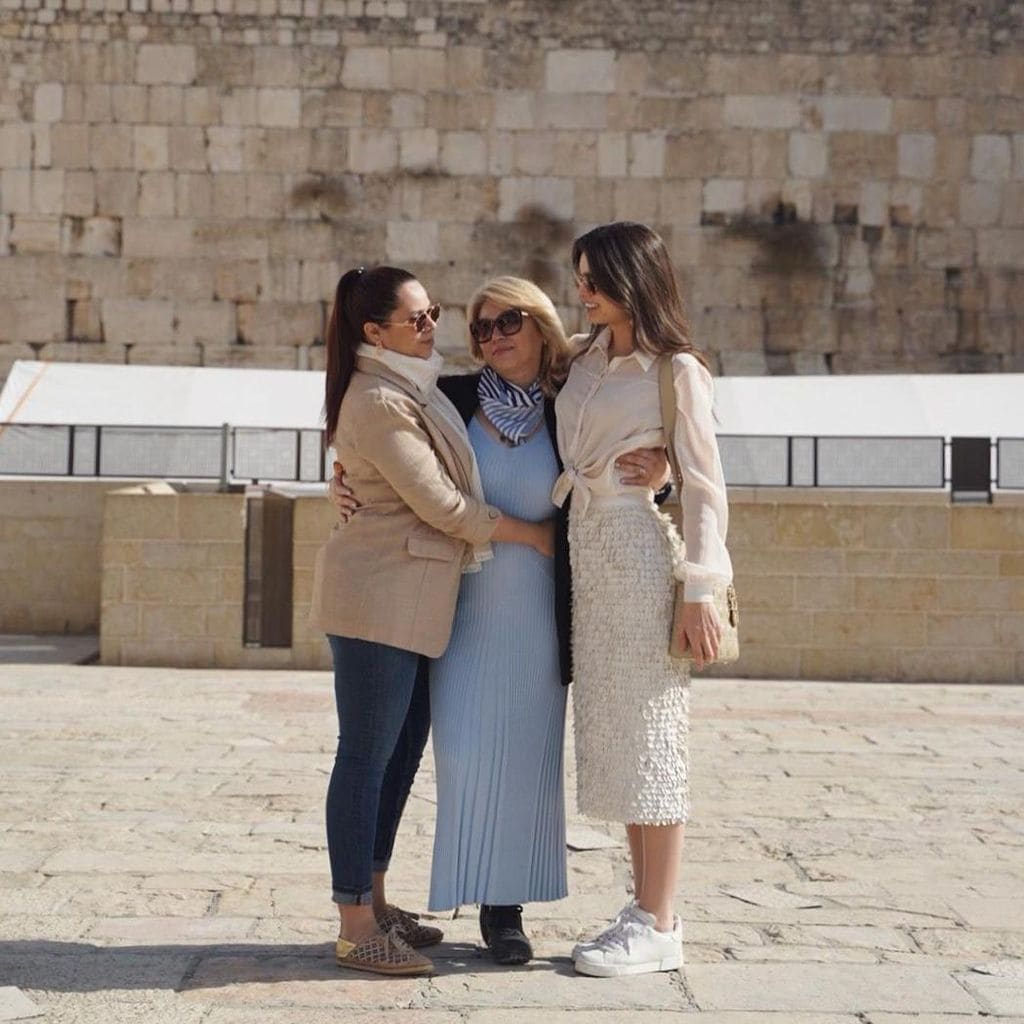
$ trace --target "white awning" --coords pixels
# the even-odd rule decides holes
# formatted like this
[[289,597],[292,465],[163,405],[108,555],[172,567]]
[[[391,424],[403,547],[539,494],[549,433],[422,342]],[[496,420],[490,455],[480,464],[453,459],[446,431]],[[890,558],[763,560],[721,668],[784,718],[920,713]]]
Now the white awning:
[[[161,426],[240,426],[315,429],[322,425],[323,373],[306,371],[174,367],[15,361],[0,396],[0,422]],[[953,436],[1024,437],[1024,374],[894,375],[751,377],[724,377],[716,379],[716,407],[719,433],[746,435],[884,436]]]

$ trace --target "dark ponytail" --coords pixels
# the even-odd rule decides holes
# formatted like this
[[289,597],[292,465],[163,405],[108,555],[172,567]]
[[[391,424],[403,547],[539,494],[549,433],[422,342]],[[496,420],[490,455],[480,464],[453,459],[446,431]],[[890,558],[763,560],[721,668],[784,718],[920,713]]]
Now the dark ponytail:
[[403,269],[385,266],[368,269],[360,267],[348,271],[339,280],[326,334],[327,359],[325,399],[326,443],[330,446],[337,428],[341,403],[353,375],[357,348],[364,340],[363,325],[368,322],[382,323],[388,320],[398,304],[397,293],[401,286],[416,277]]

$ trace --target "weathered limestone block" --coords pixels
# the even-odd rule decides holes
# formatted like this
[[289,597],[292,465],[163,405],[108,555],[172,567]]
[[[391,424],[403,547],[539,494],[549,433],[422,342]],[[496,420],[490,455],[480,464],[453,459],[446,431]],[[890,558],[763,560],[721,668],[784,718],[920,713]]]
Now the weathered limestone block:
[[821,98],[819,105],[822,117],[822,125],[825,131],[834,132],[885,132],[889,130],[892,114],[892,100],[888,98],[867,96],[826,96]]
[[931,99],[917,99],[893,98],[892,130],[898,132],[933,132],[936,127],[936,102]]
[[679,178],[745,177],[750,171],[750,140],[749,133],[737,131],[708,133],[698,132],[666,136],[665,174],[670,177]]
[[228,127],[214,126],[206,129],[206,142],[207,162],[210,170],[215,173],[235,171],[240,171],[243,165],[242,156],[242,130],[237,127]]
[[145,171],[164,170],[169,166],[169,133],[167,127],[156,125],[140,125],[133,128],[134,165],[136,169]]
[[788,164],[790,173],[798,177],[811,178],[823,178],[828,171],[828,145],[827,138],[824,134],[795,132],[789,135]]
[[1002,203],[1002,191],[998,183],[992,182],[962,183],[959,192],[959,220],[966,227],[991,227],[999,222]]
[[136,81],[142,84],[167,84],[190,85],[197,79],[197,55],[195,46],[183,45],[151,44],[145,43],[138,47],[136,70]]
[[123,125],[97,124],[92,127],[90,139],[91,168],[98,170],[129,169],[133,167],[132,152],[132,127]]
[[536,126],[540,128],[571,129],[604,129],[608,123],[608,109],[609,99],[604,95],[580,95],[549,93],[538,94],[536,105]]
[[526,175],[541,175],[550,174],[554,167],[554,132],[527,131],[514,133],[514,167],[516,171]]
[[642,222],[654,222],[658,215],[658,193],[648,182],[640,180],[627,180],[614,182],[614,220],[632,220]]
[[622,132],[604,132],[598,135],[598,176],[605,178],[612,178],[625,177],[627,172],[627,135]]
[[452,94],[430,93],[427,97],[427,122],[440,131],[465,130],[490,131],[494,104],[489,93],[466,93]]
[[122,250],[125,257],[186,258],[195,255],[196,251],[195,226],[192,221],[177,219],[147,219],[128,217],[123,222]]
[[69,335],[70,340],[75,342],[98,343],[103,342],[103,337],[100,304],[89,300],[80,300],[69,303],[70,312]]
[[[57,123],[50,128],[50,154],[53,165],[59,168],[74,169],[86,169],[91,166],[90,127],[83,124]],[[0,152],[2,152],[2,140],[0,140]]]
[[174,331],[174,339],[177,344],[187,344],[196,343],[220,345],[233,343],[237,335],[236,322],[236,305],[230,302],[215,302],[199,303],[178,303],[175,308]]
[[973,137],[971,145],[970,172],[974,179],[984,181],[1005,181],[1011,177],[1012,157],[1010,138],[1004,135],[977,135]]
[[202,171],[207,170],[206,155],[206,141],[202,128],[195,126],[179,126],[170,128],[167,135],[168,155],[168,164],[175,172]]
[[349,168],[353,173],[362,174],[386,173],[393,171],[397,165],[397,133],[390,131],[380,131],[353,129],[350,135],[348,159]]
[[739,179],[718,178],[705,182],[703,190],[703,208],[706,213],[739,213],[744,209],[745,197],[745,183]]
[[119,219],[113,218],[94,217],[90,218],[64,217],[62,221],[62,238],[61,251],[69,255],[80,256],[119,256],[121,249],[121,224]]
[[901,177],[927,180],[933,177],[935,169],[935,158],[936,148],[934,135],[922,133],[905,133],[898,136],[898,172]]
[[299,127],[301,120],[301,96],[298,89],[261,88],[258,92],[258,123],[270,127]]
[[492,219],[498,211],[498,184],[490,178],[464,180],[439,177],[422,181],[421,216],[425,219],[434,219],[441,223],[447,220],[453,222],[452,227],[459,228],[462,224]]
[[398,265],[436,262],[440,257],[438,222],[424,222],[394,221],[387,224],[386,254],[389,260]]
[[731,127],[755,129],[785,129],[797,127],[801,121],[801,111],[798,99],[791,96],[734,95],[725,97],[724,106],[724,123]]
[[15,168],[29,169],[32,165],[32,152],[33,148],[32,129],[28,124],[18,123],[6,123],[0,126],[0,170]]
[[446,55],[443,50],[432,50],[414,47],[393,47],[390,52],[390,80],[393,88],[423,93],[445,90],[447,81],[447,64]]
[[139,85],[116,85],[111,87],[110,97],[112,115],[115,121],[126,123],[141,123],[146,120],[148,105],[148,93],[146,87]]
[[896,172],[897,150],[896,138],[888,135],[853,132],[838,132],[829,138],[830,154],[829,169],[834,180],[840,182],[859,182],[866,178],[884,179],[894,177]]
[[513,221],[522,216],[524,211],[532,207],[540,207],[548,214],[557,218],[569,220],[573,217],[573,182],[568,179],[538,177],[538,178],[508,177],[502,179],[499,185],[499,199],[498,220],[503,221]]
[[102,304],[101,312],[104,336],[110,344],[170,344],[174,339],[174,304],[168,301],[146,301],[126,299],[105,299]]
[[33,213],[53,215],[60,213],[63,201],[65,171],[61,170],[36,170],[31,173],[31,209]]
[[421,95],[405,92],[399,92],[391,94],[390,101],[390,118],[389,127],[407,129],[425,127],[426,99]]
[[46,217],[17,214],[12,218],[10,232],[8,238],[8,246],[15,253],[47,253],[60,251],[60,218],[53,216]]
[[302,59],[303,55],[296,49],[271,45],[256,47],[253,54],[253,62],[254,80],[266,86],[294,87],[299,84]]
[[615,51],[591,49],[586,50],[556,49],[545,54],[545,88],[552,93],[611,93],[615,87]]
[[534,127],[536,118],[535,112],[537,93],[522,91],[510,91],[502,90],[493,93],[494,107],[494,127],[499,129],[514,130],[527,130]]
[[[634,178],[660,178],[664,172],[665,150],[665,133],[633,133],[629,138],[630,157],[629,162],[629,175]],[[571,165],[559,169],[563,172],[572,169]]]
[[97,213],[104,216],[135,216],[138,206],[139,176],[133,172],[101,171],[92,176]]
[[440,165],[443,172],[453,175],[468,176],[484,174],[487,168],[487,157],[486,140],[476,132],[448,132],[443,135],[441,144]]
[[63,338],[66,330],[65,313],[62,302],[39,299],[0,300],[0,342],[31,342],[35,343],[55,341]]
[[237,308],[238,336],[245,343],[263,347],[308,345],[323,337],[324,309],[320,303],[296,303],[262,302],[258,303],[240,303]]
[[169,172],[141,173],[139,180],[138,214],[143,217],[173,217],[175,213],[175,176]]
[[979,230],[977,234],[978,263],[982,266],[1006,267],[1018,270],[1024,269],[1024,230],[1017,228],[998,229],[997,228]]
[[398,133],[399,145],[399,166],[402,170],[421,171],[437,168],[439,149],[438,133],[433,128],[414,128],[402,130]]
[[33,210],[32,199],[32,171],[25,169],[5,169],[0,174],[0,194],[3,200],[3,208],[5,212],[30,214]]
[[34,93],[33,112],[34,121],[49,123],[59,122],[63,115],[64,87],[58,82],[45,82],[36,86]]

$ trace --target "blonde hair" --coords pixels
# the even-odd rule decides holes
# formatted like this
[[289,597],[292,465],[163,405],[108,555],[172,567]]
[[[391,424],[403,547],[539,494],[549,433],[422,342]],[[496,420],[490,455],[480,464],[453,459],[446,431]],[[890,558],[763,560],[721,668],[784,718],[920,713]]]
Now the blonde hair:
[[[526,313],[535,322],[543,340],[539,385],[547,396],[554,396],[567,376],[571,355],[564,328],[552,301],[544,291],[531,281],[513,276],[501,276],[489,280],[476,291],[467,308],[467,321],[471,323],[478,318],[482,306],[488,300],[504,308],[514,308]],[[470,349],[475,359],[484,362],[480,346],[470,334]]]

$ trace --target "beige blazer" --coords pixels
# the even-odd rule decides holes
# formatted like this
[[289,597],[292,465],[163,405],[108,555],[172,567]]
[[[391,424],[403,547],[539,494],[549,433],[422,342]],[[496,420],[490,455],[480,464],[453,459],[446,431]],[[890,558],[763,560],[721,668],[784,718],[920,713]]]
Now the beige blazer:
[[[449,401],[436,389],[425,399],[408,381],[375,362],[357,358],[356,370],[342,402],[334,447],[361,506],[347,524],[337,524],[316,558],[311,617],[315,626],[327,633],[377,642],[435,657],[442,655],[449,642],[462,570],[472,556],[473,547],[487,543],[497,524],[501,512],[470,495],[474,452],[440,407]],[[453,406],[448,416],[459,419]]]

